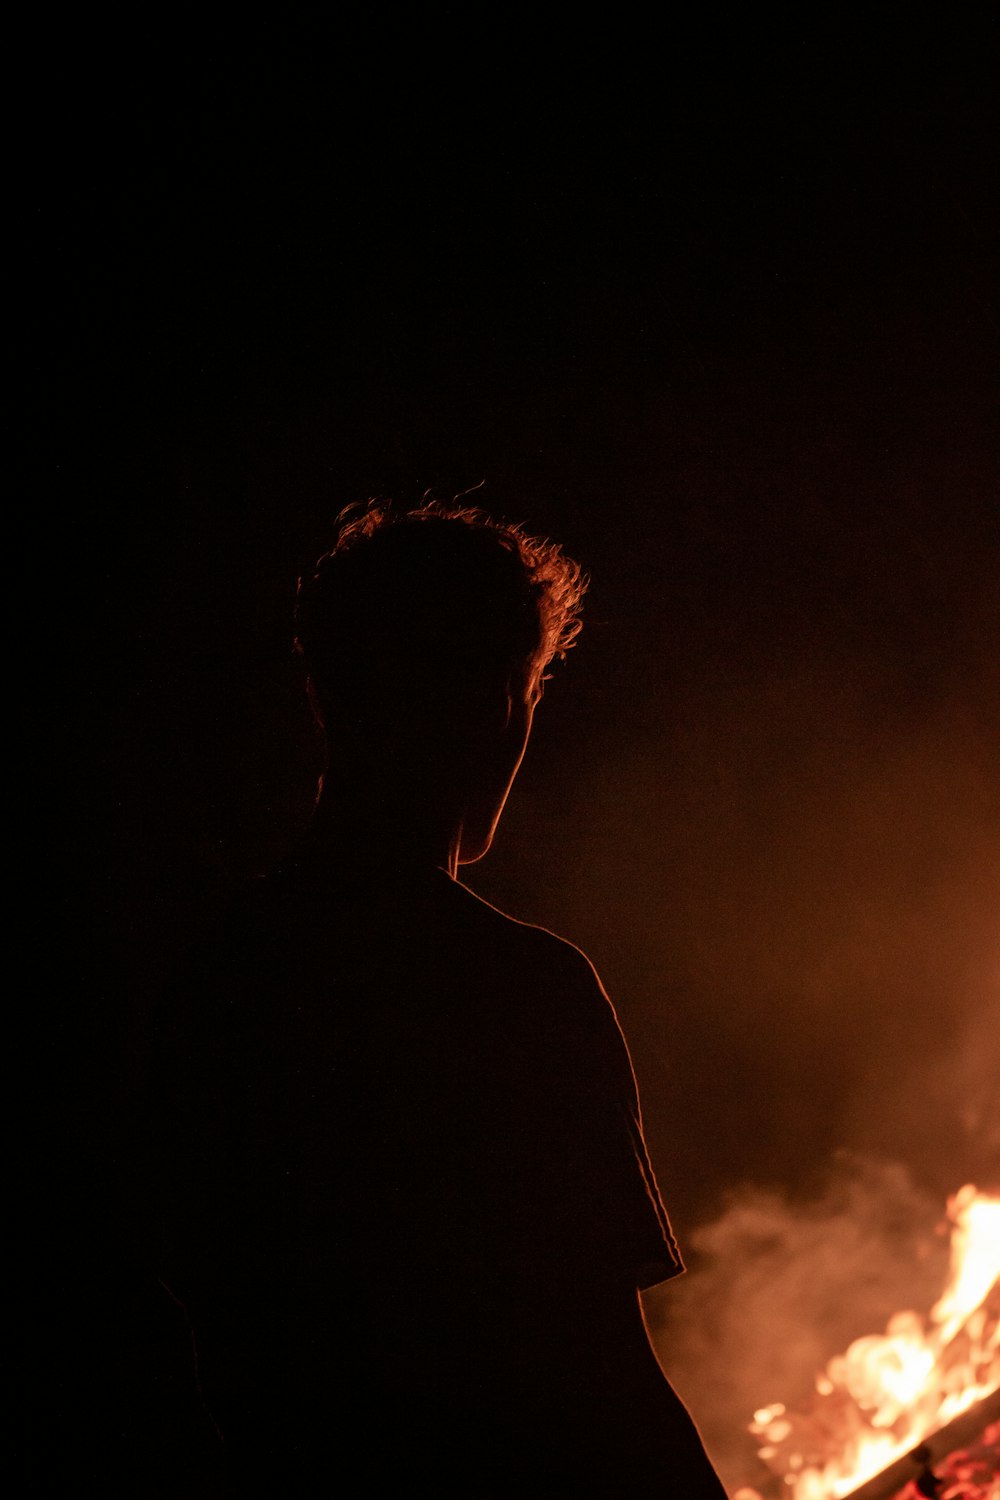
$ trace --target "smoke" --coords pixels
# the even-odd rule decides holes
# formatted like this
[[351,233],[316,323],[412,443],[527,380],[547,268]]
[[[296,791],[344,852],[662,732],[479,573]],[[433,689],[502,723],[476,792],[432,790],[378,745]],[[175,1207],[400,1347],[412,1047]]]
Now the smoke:
[[821,1368],[859,1336],[883,1332],[891,1314],[908,1308],[924,1316],[938,1298],[947,1275],[949,1242],[944,1205],[916,1186],[907,1168],[896,1163],[843,1155],[836,1160],[823,1193],[800,1202],[775,1191],[751,1190],[733,1194],[723,1215],[687,1237],[689,1272],[684,1278],[649,1294],[644,1303],[652,1341],[665,1372],[690,1407],[725,1484],[732,1489],[753,1481],[759,1470],[755,1443],[746,1430],[757,1408],[777,1400],[792,1407],[807,1397]]

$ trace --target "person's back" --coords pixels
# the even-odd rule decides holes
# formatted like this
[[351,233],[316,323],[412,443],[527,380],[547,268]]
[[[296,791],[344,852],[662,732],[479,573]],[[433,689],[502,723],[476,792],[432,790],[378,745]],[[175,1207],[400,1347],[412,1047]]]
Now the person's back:
[[637,1290],[677,1273],[681,1266],[643,1146],[632,1068],[613,1011],[584,955],[551,934],[504,917],[457,883],[454,866],[373,814],[345,816],[342,803],[335,834],[319,820],[299,855],[250,890],[181,975],[158,1045],[163,1274],[194,1320],[205,1400],[226,1438],[236,1494],[310,1493],[345,1482],[374,1492],[420,1481],[442,1494],[498,1496],[525,1482],[559,1495],[723,1495],[691,1422],[657,1368],[642,1322]]

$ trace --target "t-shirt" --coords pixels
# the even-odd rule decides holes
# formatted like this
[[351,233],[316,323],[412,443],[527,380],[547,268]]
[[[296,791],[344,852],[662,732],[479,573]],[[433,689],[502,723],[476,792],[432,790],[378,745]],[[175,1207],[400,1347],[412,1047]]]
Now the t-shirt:
[[501,1495],[520,1482],[545,1482],[550,1494],[665,1494],[680,1475],[679,1495],[723,1495],[691,1423],[656,1365],[642,1325],[636,1290],[679,1273],[681,1262],[645,1148],[632,1065],[613,1010],[586,956],[551,933],[507,918],[437,868],[359,870],[308,855],[257,883],[186,967],[159,1027],[153,1095],[158,1144],[151,1172],[163,1276],[191,1314],[205,1399],[225,1437],[239,1493],[328,1491],[359,1465],[372,1492],[420,1480],[442,1494]]

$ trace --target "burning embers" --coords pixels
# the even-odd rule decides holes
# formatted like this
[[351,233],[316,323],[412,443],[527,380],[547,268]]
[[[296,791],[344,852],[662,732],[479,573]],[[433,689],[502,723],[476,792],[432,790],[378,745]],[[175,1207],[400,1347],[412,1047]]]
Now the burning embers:
[[[885,1334],[858,1339],[817,1377],[816,1394],[807,1409],[788,1410],[778,1402],[757,1411],[750,1429],[760,1442],[759,1455],[784,1484],[790,1500],[841,1500],[1000,1387],[1000,1200],[965,1186],[949,1200],[948,1211],[952,1224],[950,1275],[942,1295],[926,1319],[912,1312],[899,1312],[890,1321]],[[733,1500],[759,1500],[756,1490],[742,1489]]]

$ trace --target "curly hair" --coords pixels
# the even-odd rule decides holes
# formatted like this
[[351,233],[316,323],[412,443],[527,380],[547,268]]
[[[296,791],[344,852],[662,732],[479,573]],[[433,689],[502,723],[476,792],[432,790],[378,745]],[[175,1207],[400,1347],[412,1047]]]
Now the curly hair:
[[355,701],[421,690],[450,698],[476,696],[522,673],[527,681],[537,681],[553,658],[563,658],[581,630],[581,607],[587,581],[578,564],[567,558],[555,542],[528,536],[521,526],[498,520],[481,510],[428,500],[416,509],[400,510],[390,502],[375,500],[342,511],[334,545],[299,582],[296,615],[296,642],[321,700],[331,697]]

